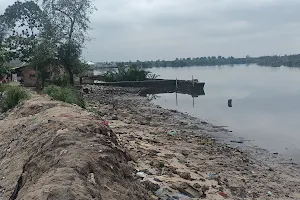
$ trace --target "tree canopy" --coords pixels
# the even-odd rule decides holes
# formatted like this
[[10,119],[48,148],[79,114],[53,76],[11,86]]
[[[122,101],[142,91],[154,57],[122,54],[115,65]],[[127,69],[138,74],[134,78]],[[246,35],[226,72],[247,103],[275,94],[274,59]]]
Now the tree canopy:
[[80,59],[84,43],[88,38],[87,31],[90,27],[90,22],[89,17],[95,8],[92,0],[40,0],[32,1],[28,0],[23,2],[18,1],[7,7],[3,15],[0,16],[0,48],[0,56],[4,50],[9,53],[9,59],[19,59],[35,66],[41,71],[46,71],[54,65],[64,67],[69,74],[70,78],[70,83],[73,84],[73,75],[78,73],[82,64]]

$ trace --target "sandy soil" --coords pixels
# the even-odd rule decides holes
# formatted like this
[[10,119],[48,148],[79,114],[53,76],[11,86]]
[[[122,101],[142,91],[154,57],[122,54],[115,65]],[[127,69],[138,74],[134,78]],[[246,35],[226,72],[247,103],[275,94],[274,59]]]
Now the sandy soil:
[[262,157],[260,149],[251,149],[251,154],[238,148],[233,148],[217,141],[210,137],[217,135],[228,134],[228,131],[184,114],[171,110],[167,110],[153,104],[145,98],[138,95],[136,89],[113,88],[107,87],[87,86],[85,97],[90,101],[89,111],[97,114],[100,120],[108,120],[111,128],[118,136],[118,143],[127,148],[133,160],[128,163],[140,173],[136,174],[148,189],[153,191],[153,199],[189,199],[193,197],[197,199],[208,199],[215,200],[227,198],[236,200],[247,199],[259,199],[263,200],[270,199],[300,199],[300,170],[298,165],[287,162],[279,164],[265,150]]
[[39,96],[33,94],[32,98],[8,113],[0,123],[0,200],[12,200],[16,199],[29,200],[56,200],[60,199],[65,200],[72,200],[76,199],[81,200],[101,199],[105,200],[110,199],[114,200],[121,199],[129,200],[152,199],[143,185],[136,178],[132,176],[134,168],[127,164],[132,160],[129,153],[118,144],[116,135],[102,124],[94,114],[75,106],[53,101],[48,97]]

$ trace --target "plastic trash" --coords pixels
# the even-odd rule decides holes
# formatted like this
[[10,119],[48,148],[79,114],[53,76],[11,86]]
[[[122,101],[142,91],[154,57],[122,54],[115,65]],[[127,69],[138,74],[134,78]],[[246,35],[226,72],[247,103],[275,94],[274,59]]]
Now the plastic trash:
[[99,124],[102,124],[108,127],[109,126],[109,122],[110,121],[107,120],[99,122]]
[[209,180],[214,180],[218,178],[218,175],[216,174],[209,174],[207,178]]
[[144,178],[148,175],[147,174],[143,172],[140,172],[136,173],[136,176],[140,178]]
[[172,131],[168,134],[172,135],[176,135],[177,133],[177,131]]
[[272,196],[272,192],[270,191],[267,192],[268,196]]
[[219,192],[219,196],[220,195],[225,198],[229,197],[228,196],[227,194],[223,192]]

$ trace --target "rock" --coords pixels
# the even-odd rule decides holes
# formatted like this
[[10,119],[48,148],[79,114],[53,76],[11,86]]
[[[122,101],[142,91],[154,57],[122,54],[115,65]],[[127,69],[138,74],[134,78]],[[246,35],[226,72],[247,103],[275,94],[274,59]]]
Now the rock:
[[182,178],[187,180],[191,180],[191,176],[189,172],[179,172],[178,175]]
[[150,169],[143,169],[139,171],[142,172],[143,172],[147,174],[148,175],[154,175],[148,170]]
[[270,171],[274,171],[275,170],[270,167],[268,170]]
[[164,182],[162,181],[158,178],[154,178],[154,181],[159,182]]
[[[163,187],[159,188],[156,192],[155,190],[155,195],[159,197],[159,199],[164,199],[164,197],[169,196],[170,198],[170,195],[171,191],[167,188],[166,187]],[[168,199],[167,197],[166,200]]]
[[154,192],[160,189],[160,186],[156,183],[153,182],[149,180],[144,181],[143,184],[147,187],[145,188],[151,191]]
[[87,88],[83,88],[83,92],[87,94],[89,93],[89,89]]
[[161,153],[159,151],[155,150],[150,150],[148,154],[150,156],[155,156],[159,153]]
[[40,125],[36,124],[35,124],[30,127],[30,131],[34,131],[33,132],[38,130],[40,127]]
[[149,122],[142,121],[138,122],[141,124],[139,125],[149,125]]
[[111,119],[114,120],[118,120],[118,119],[117,115],[113,115]]
[[193,187],[186,183],[182,183],[178,188],[179,191],[183,194],[189,197],[194,198],[199,198],[203,196],[203,192],[201,191],[199,191]]
[[197,183],[196,182],[193,186],[193,187],[198,189],[201,188],[201,185]]
[[203,185],[201,189],[202,191],[204,193],[209,190],[209,186],[205,185],[204,186]]
[[182,150],[181,154],[182,153],[185,157],[188,157],[189,153],[187,150]]
[[62,129],[57,131],[57,135],[59,135],[67,133],[69,130],[67,129]]
[[89,178],[89,180],[88,181],[93,184],[96,185],[96,181],[95,178],[94,173],[90,173]]
[[148,175],[147,174],[143,172],[140,172],[136,173],[136,176],[140,178],[144,178]]

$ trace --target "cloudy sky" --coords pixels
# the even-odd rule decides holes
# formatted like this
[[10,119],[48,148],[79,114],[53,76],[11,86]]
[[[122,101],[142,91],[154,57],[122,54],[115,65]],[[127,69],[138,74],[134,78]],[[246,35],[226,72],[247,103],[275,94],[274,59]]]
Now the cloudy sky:
[[[90,33],[91,41],[87,43],[84,54],[85,60],[98,61],[119,61],[138,60],[174,59],[178,57],[193,57],[218,55],[227,56],[251,56],[300,53],[300,0],[95,0],[97,9],[91,18],[93,29]],[[9,4],[13,2],[12,0],[0,0],[0,13]]]

